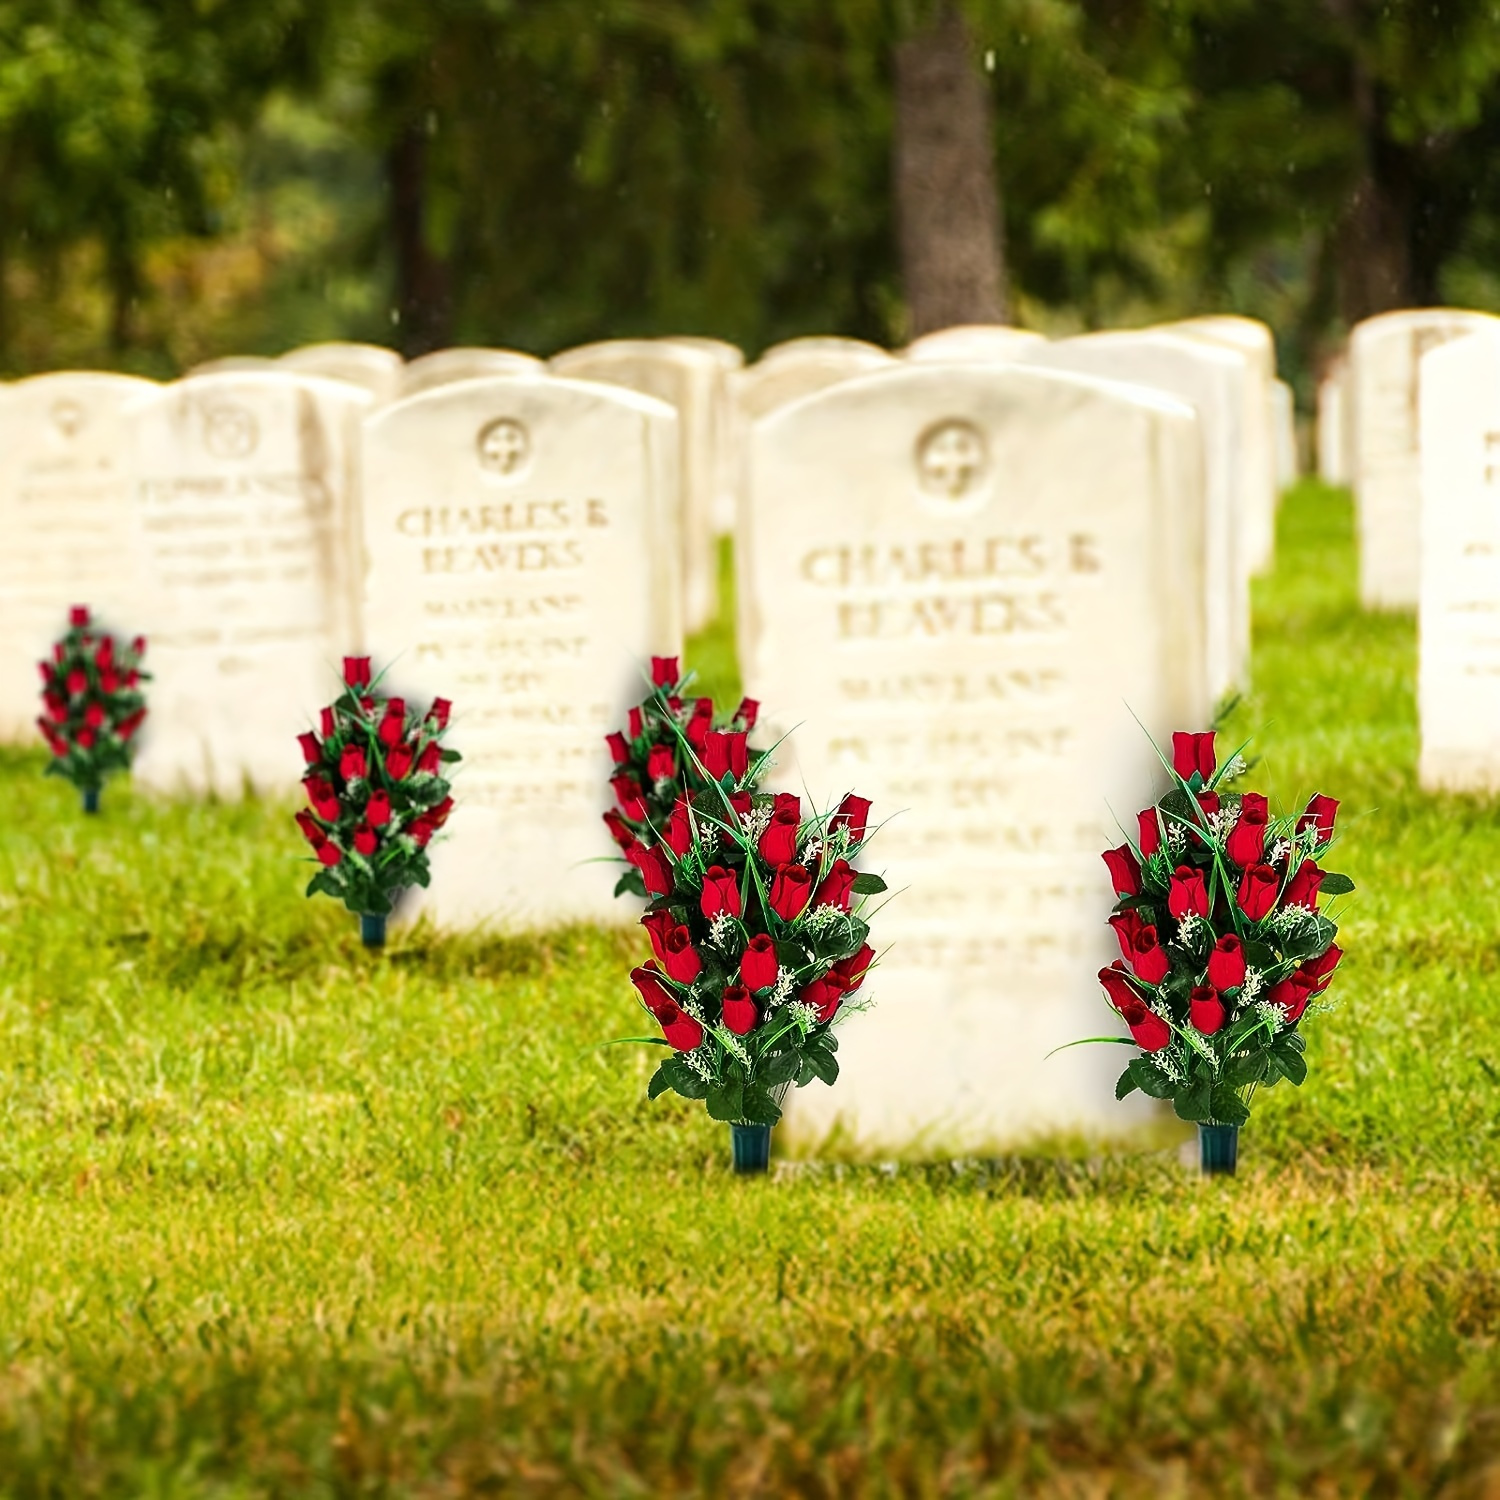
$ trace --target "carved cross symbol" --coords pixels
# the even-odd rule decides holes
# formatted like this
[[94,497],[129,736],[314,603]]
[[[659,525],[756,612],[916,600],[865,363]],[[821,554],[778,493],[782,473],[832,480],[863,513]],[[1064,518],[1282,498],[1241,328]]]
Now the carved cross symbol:
[[970,489],[984,467],[985,447],[981,434],[966,422],[950,421],[929,432],[920,444],[918,463],[924,487],[954,499],[961,497]]
[[511,474],[522,464],[529,452],[529,442],[525,427],[511,419],[501,419],[487,425],[479,435],[479,453],[481,466],[501,474]]

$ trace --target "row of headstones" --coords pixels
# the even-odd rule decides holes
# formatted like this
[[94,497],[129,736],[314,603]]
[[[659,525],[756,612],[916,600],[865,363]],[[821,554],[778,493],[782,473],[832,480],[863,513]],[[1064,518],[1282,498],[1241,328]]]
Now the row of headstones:
[[[1048,1050],[1097,1029],[1109,890],[1099,850],[1120,841],[1108,810],[1136,807],[1160,777],[1146,734],[1206,725],[1216,699],[1247,671],[1249,576],[1269,560],[1278,474],[1270,335],[1241,319],[1047,342],[1009,330],[955,330],[943,354],[905,358],[825,339],[784,346],[736,377],[732,424],[739,647],[747,691],[767,705],[766,738],[795,730],[779,755],[779,779],[827,805],[854,785],[892,819],[876,843],[899,897],[880,919],[885,954],[877,1008],[849,1023],[842,1087],[801,1100],[792,1128],[821,1135],[836,1104],[846,1129],[867,1143],[973,1149],[1045,1130],[1119,1128],[1108,1059]],[[280,786],[297,772],[291,736],[331,694],[335,661],[358,641],[408,693],[451,697],[464,765],[450,839],[438,852],[429,911],[447,925],[629,918],[613,900],[601,813],[609,769],[603,738],[635,695],[640,662],[679,649],[682,629],[682,408],[612,384],[535,371],[461,379],[382,406],[346,381],[254,370],[203,375],[161,389],[102,376],[43,376],[0,391],[0,500],[9,522],[0,611],[50,600],[43,640],[63,603],[87,601],[152,636],[152,717],[136,774],[152,788]],[[37,641],[7,624],[5,640],[26,678]]]
[[1318,465],[1325,482],[1352,486],[1356,502],[1361,600],[1370,609],[1417,609],[1419,630],[1418,698],[1421,738],[1419,777],[1427,788],[1457,791],[1500,791],[1500,317],[1439,307],[1387,313],[1355,326],[1345,355],[1333,364],[1320,383],[1318,406]]

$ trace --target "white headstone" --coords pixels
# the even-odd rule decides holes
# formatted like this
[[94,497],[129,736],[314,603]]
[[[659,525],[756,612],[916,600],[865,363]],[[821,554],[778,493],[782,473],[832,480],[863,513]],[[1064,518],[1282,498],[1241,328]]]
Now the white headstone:
[[1136,1115],[1113,1100],[1116,1048],[1049,1050],[1112,1029],[1095,973],[1116,954],[1105,918],[1113,899],[1100,852],[1121,841],[1110,810],[1128,821],[1159,787],[1160,766],[1132,710],[1154,735],[1204,723],[1210,700],[1201,652],[1203,599],[1196,420],[1186,406],[1144,390],[1034,368],[906,367],[839,385],[770,416],[756,427],[740,589],[754,601],[751,639],[740,643],[748,690],[766,706],[769,733],[794,728],[777,776],[826,807],[851,789],[873,799],[882,826],[867,856],[897,893],[875,918],[871,939],[885,953],[868,989],[876,1006],[843,1025],[838,1088],[801,1090],[792,1098],[787,1127],[796,1139],[819,1139],[839,1121],[861,1148],[985,1151],[1052,1131],[1117,1130]]
[[726,535],[733,531],[737,507],[737,490],[739,430],[732,385],[745,363],[742,350],[726,341],[702,336],[680,335],[665,340],[709,355],[715,363],[717,374],[713,395],[711,459],[714,525],[717,534]]
[[1270,389],[1271,417],[1273,432],[1276,474],[1278,488],[1282,493],[1296,483],[1300,470],[1296,424],[1295,395],[1289,383],[1278,379],[1272,382]]
[[1349,353],[1354,421],[1353,481],[1357,508],[1361,599],[1367,608],[1408,609],[1417,605],[1420,588],[1420,550],[1419,369],[1423,355],[1447,342],[1498,324],[1483,314],[1441,308],[1394,312],[1367,319],[1352,330]]
[[1256,320],[1233,315],[1215,315],[1164,325],[1168,330],[1203,339],[1238,352],[1247,362],[1247,378],[1244,388],[1245,406],[1241,455],[1244,508],[1252,571],[1258,574],[1268,569],[1274,559],[1276,515],[1278,497],[1271,387],[1276,377],[1276,351],[1271,329]]
[[436,351],[412,360],[403,370],[399,394],[404,398],[460,380],[519,374],[542,374],[547,369],[543,360],[522,352],[496,348],[456,347]]
[[1318,476],[1326,484],[1333,486],[1348,485],[1350,478],[1348,443],[1349,408],[1347,393],[1347,362],[1342,356],[1330,364],[1318,386],[1317,399],[1317,458]]
[[762,367],[786,357],[801,358],[815,354],[856,356],[873,354],[888,355],[887,351],[880,346],[864,340],[832,335],[808,335],[786,340],[766,348],[755,363]]
[[906,347],[903,353],[906,359],[919,362],[1009,361],[1024,357],[1027,352],[1046,342],[1044,335],[1008,326],[975,324],[954,326],[919,337]]
[[675,654],[680,640],[675,535],[676,430],[671,408],[623,389],[546,377],[512,376],[448,385],[384,409],[366,425],[365,549],[368,644],[378,666],[390,662],[390,681],[421,701],[440,694],[454,702],[453,745],[461,751],[449,839],[435,849],[433,886],[421,903],[443,925],[542,926],[572,920],[631,921],[631,912],[611,897],[618,867],[596,861],[613,853],[600,817],[609,802],[607,734],[644,693],[640,669],[652,654]]
[[184,378],[210,374],[265,372],[278,369],[278,360],[269,357],[250,355],[231,355],[205,361],[191,367]]
[[572,379],[599,381],[630,389],[667,403],[677,412],[679,445],[681,569],[684,629],[698,631],[716,618],[718,566],[715,514],[714,416],[716,393],[723,385],[717,357],[705,350],[664,339],[607,341],[564,351],[550,361],[554,373]]
[[399,354],[385,347],[361,343],[327,342],[296,348],[281,356],[277,364],[296,373],[344,381],[367,391],[379,405],[396,397],[404,362]]
[[1421,730],[1420,778],[1427,789],[1493,792],[1500,789],[1500,332],[1485,331],[1445,343],[1422,357],[1420,374],[1421,572],[1419,608],[1419,703]]
[[1148,330],[1096,333],[1042,344],[1028,353],[1026,363],[1148,386],[1183,401],[1195,410],[1203,449],[1204,575],[1209,584],[1205,652],[1210,680],[1217,695],[1248,681],[1250,641],[1250,538],[1244,531],[1240,463],[1246,373],[1244,360],[1233,352],[1165,330]]
[[0,389],[0,512],[6,544],[0,551],[0,636],[5,648],[0,660],[0,735],[8,739],[34,737],[40,687],[35,665],[66,627],[69,607],[88,604],[105,627],[132,635],[138,632],[136,582],[131,565],[132,503],[128,446],[119,411],[126,402],[154,389],[150,382],[111,374],[59,373],[25,379]]
[[302,768],[295,737],[336,688],[338,660],[358,643],[355,536],[360,422],[373,401],[350,384],[286,373],[249,372],[189,378],[132,402],[125,410],[136,480],[135,551],[143,592],[141,629],[150,637],[151,704],[135,778],[151,788],[239,794],[247,780],[260,791],[296,787]]

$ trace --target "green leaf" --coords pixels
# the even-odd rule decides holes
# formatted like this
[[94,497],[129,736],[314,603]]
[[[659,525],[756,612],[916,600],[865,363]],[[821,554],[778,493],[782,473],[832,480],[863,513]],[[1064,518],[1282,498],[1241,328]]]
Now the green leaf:
[[829,1052],[817,1047],[810,1047],[804,1057],[813,1074],[826,1084],[831,1085],[835,1083],[839,1075],[839,1063]]
[[642,874],[637,868],[631,867],[620,877],[615,886],[613,893],[615,897],[628,893],[644,898],[647,894]]
[[728,1081],[707,1094],[707,1106],[710,1117],[722,1122],[735,1122],[743,1119],[744,1103],[744,1091],[743,1082],[737,1078]]
[[860,895],[884,893],[888,888],[887,882],[879,875],[872,873],[860,873],[855,877],[851,888],[854,893]]
[[781,1117],[781,1111],[769,1091],[763,1086],[752,1084],[744,1089],[742,1119],[749,1123],[775,1125]]
[[1299,1086],[1305,1081],[1307,1074],[1307,1064],[1300,1050],[1276,1046],[1269,1050],[1267,1058],[1271,1068],[1295,1086]]
[[1129,1064],[1129,1069],[1139,1089],[1149,1097],[1157,1099],[1167,1099],[1173,1096],[1176,1086],[1156,1067],[1143,1057],[1138,1057]]
[[1249,1110],[1233,1087],[1222,1082],[1213,1089],[1211,1097],[1212,1119],[1219,1123],[1238,1125],[1245,1123],[1249,1118]]
[[801,1056],[795,1049],[774,1053],[764,1061],[763,1078],[768,1085],[775,1086],[790,1082],[796,1075],[802,1066]]
[[1174,1099],[1174,1108],[1179,1117],[1187,1121],[1200,1122],[1212,1119],[1212,1077],[1204,1071],[1194,1077],[1187,1085],[1179,1090]]
[[1340,873],[1329,872],[1324,875],[1319,887],[1319,893],[1323,896],[1334,896],[1348,894],[1356,889],[1354,882],[1347,876]]
[[664,1093],[674,1088],[672,1065],[672,1059],[667,1059],[661,1063],[648,1084],[648,1099],[654,1100]]
[[1253,1052],[1232,1056],[1226,1064],[1223,1075],[1224,1082],[1237,1088],[1263,1082],[1267,1069],[1267,1060],[1264,1051],[1258,1050]]
[[1132,1062],[1120,1075],[1115,1086],[1115,1096],[1117,1100],[1122,1100],[1139,1087],[1134,1075]]

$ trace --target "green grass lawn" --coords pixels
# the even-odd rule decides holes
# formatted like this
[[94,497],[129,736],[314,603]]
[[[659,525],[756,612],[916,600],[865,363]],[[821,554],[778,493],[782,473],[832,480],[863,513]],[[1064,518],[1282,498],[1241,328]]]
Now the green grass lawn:
[[[0,775],[0,1496],[414,1496],[1496,1494],[1500,1486],[1500,952],[1496,916],[1500,837],[1493,803],[1422,795],[1415,784],[1414,622],[1357,611],[1348,500],[1309,484],[1284,505],[1279,570],[1257,595],[1256,693],[1236,714],[1267,758],[1260,775],[1289,800],[1318,788],[1345,799],[1339,862],[1361,885],[1346,918],[1338,1010],[1311,1028],[1309,1085],[1260,1096],[1233,1182],[1199,1182],[1175,1154],[888,1167],[826,1163],[747,1183],[727,1174],[725,1130],[680,1101],[645,1102],[646,1056],[590,1043],[635,1027],[623,976],[635,938],[576,929],[527,940],[439,941],[417,932],[374,959],[358,948],[352,917],[299,896],[305,873],[285,810],[259,804],[158,806],[111,787],[102,819],[84,821],[66,787],[40,780],[41,756],[10,752]],[[734,691],[732,649],[722,633],[698,644],[707,684]]]

